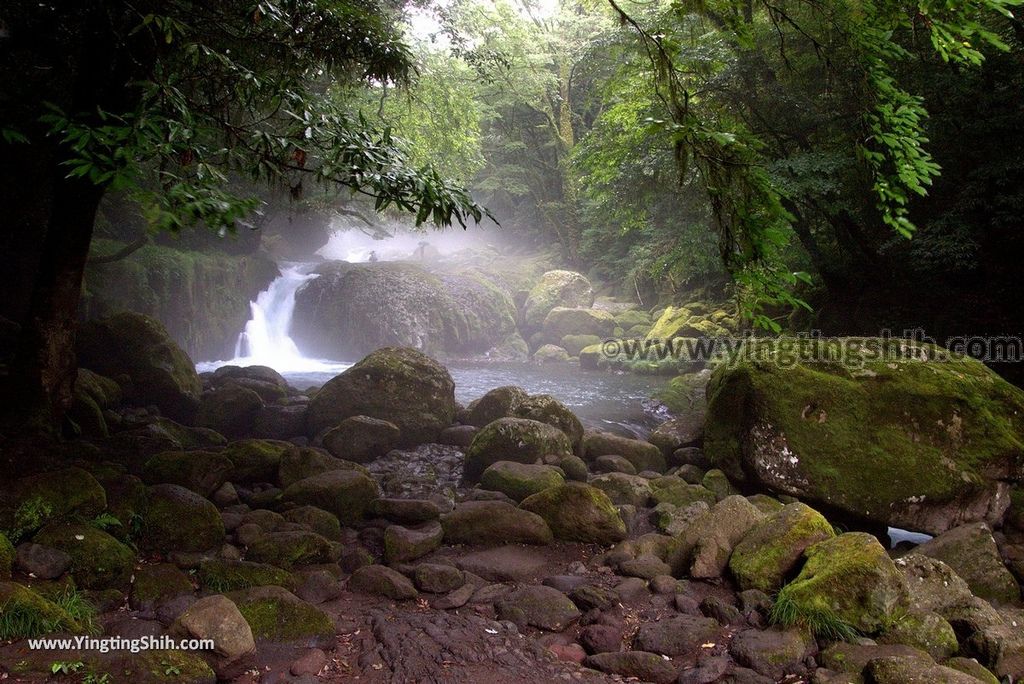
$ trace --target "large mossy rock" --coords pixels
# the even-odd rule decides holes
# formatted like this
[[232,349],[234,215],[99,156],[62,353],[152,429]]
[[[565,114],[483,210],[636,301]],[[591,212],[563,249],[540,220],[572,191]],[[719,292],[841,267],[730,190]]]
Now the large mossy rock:
[[478,399],[471,402],[460,416],[460,422],[481,428],[500,418],[513,417],[520,403],[528,398],[528,392],[516,386],[502,386],[491,390]]
[[77,338],[77,349],[80,364],[99,373],[120,380],[124,376],[127,380],[126,395],[134,402],[142,405],[155,404],[169,417],[185,422],[191,422],[198,408],[202,385],[192,360],[171,338],[164,326],[154,319],[138,313],[122,312],[109,317],[88,322],[80,328]]
[[537,514],[546,522],[557,539],[607,545],[622,541],[626,535],[625,524],[606,493],[598,488],[575,482],[571,482],[544,490],[523,500],[520,506],[525,510]]
[[758,523],[735,547],[729,561],[730,570],[742,590],[757,589],[770,594],[778,591],[791,571],[795,568],[805,549],[814,544],[835,536],[831,524],[818,512],[801,503],[792,503]]
[[742,496],[731,496],[713,505],[707,512],[701,514],[675,538],[675,543],[668,556],[667,560],[675,576],[688,576],[700,579],[712,579],[720,577],[726,569],[730,557],[735,547],[765,516]]
[[219,547],[225,539],[225,528],[219,512],[213,503],[185,487],[173,484],[159,484],[147,489],[148,503],[143,518],[143,535],[140,543],[146,549],[167,553],[174,551],[197,552]]
[[1021,599],[1020,587],[1004,563],[992,535],[992,531],[985,523],[974,523],[952,529],[915,548],[915,553],[925,555],[942,561],[952,568],[969,586],[973,594],[996,604],[1016,603]]
[[576,415],[561,402],[549,395],[532,395],[521,400],[513,410],[513,416],[537,421],[551,425],[563,431],[569,438],[574,449],[578,448],[582,440],[584,433],[583,425]]
[[534,463],[546,456],[552,455],[564,457],[573,455],[572,443],[567,435],[561,430],[548,424],[534,420],[519,418],[502,418],[489,424],[477,433],[466,452],[464,468],[464,476],[467,481],[476,481],[487,467],[499,461],[510,461],[520,463]]
[[314,506],[335,515],[341,524],[348,525],[361,521],[375,499],[379,498],[379,488],[375,480],[361,472],[354,470],[334,470],[298,481],[288,486],[281,494],[281,500],[300,506],[305,505]]
[[441,518],[445,542],[452,544],[483,545],[526,544],[544,545],[550,543],[553,539],[552,531],[541,516],[518,508],[508,503],[500,501],[468,501],[459,504],[453,511]]
[[227,481],[234,467],[231,461],[220,453],[204,451],[169,451],[155,455],[146,461],[142,474],[143,481],[150,485],[167,483],[181,485],[207,498]]
[[50,521],[73,516],[89,519],[107,509],[106,492],[94,476],[77,466],[63,469],[29,476],[0,485],[0,531],[6,531],[17,537],[34,531]]
[[902,528],[937,533],[968,522],[1000,520],[1008,504],[1007,484],[1024,478],[1024,392],[1006,382],[979,362],[969,359],[921,360],[947,352],[936,347],[907,341],[871,339],[862,344],[863,351],[844,351],[847,361],[798,362],[799,355],[821,359],[837,357],[850,340],[778,340],[745,346],[739,363],[717,369],[709,385],[709,409],[703,444],[707,454],[733,481],[836,508],[852,516]]
[[394,423],[366,416],[353,416],[344,420],[337,426],[327,431],[322,438],[322,444],[334,457],[357,463],[366,463],[384,455],[400,442],[401,431]]
[[521,319],[521,329],[531,334],[542,327],[547,316],[555,307],[576,308],[590,308],[594,301],[594,293],[590,281],[581,274],[572,271],[556,270],[544,273],[540,280],[530,291],[522,308]]
[[583,439],[583,448],[586,460],[591,461],[602,455],[616,455],[624,457],[631,462],[638,472],[648,471],[664,472],[668,466],[664,456],[659,448],[653,444],[640,440],[632,439],[604,432],[587,432]]
[[306,352],[328,358],[352,359],[386,346],[413,347],[431,355],[483,353],[499,343],[515,330],[515,308],[499,282],[476,270],[436,274],[417,264],[402,262],[358,263],[333,262],[319,267],[319,276],[298,291],[291,335]]
[[252,635],[257,642],[296,643],[306,646],[326,645],[335,635],[334,624],[328,615],[316,607],[296,596],[286,589],[279,586],[264,586],[234,591],[227,595],[235,604],[251,630]]
[[61,550],[72,558],[70,571],[77,587],[89,589],[127,588],[130,582],[135,560],[134,552],[109,534],[91,525],[83,523],[52,523],[33,536],[33,543]]
[[853,531],[812,545],[804,551],[805,564],[797,577],[780,591],[776,604],[780,614],[786,614],[785,606],[797,620],[813,624],[836,619],[864,634],[876,634],[909,608],[909,596],[905,578],[876,539],[868,534]]
[[555,307],[548,313],[543,322],[541,333],[545,342],[552,344],[559,344],[564,337],[572,335],[591,335],[603,339],[612,336],[616,323],[614,318],[609,312],[586,308],[577,308]]
[[388,421],[400,427],[402,444],[412,445],[435,441],[441,431],[453,422],[456,411],[453,379],[444,367],[419,351],[409,348],[384,348],[376,351],[324,385],[311,401],[307,413],[307,427],[312,435],[336,426],[349,417],[361,415]]
[[11,626],[20,623],[24,627],[16,633],[9,634],[10,638],[33,637],[59,631],[81,633],[83,626],[64,609],[31,589],[18,583],[0,581],[0,607],[2,607],[5,620],[10,620]]
[[489,466],[482,474],[480,480],[480,485],[482,489],[501,492],[517,502],[531,495],[553,486],[561,485],[565,480],[560,470],[554,466],[533,464],[525,464],[508,461],[500,461]]
[[265,401],[256,391],[232,382],[203,393],[196,417],[196,423],[200,426],[208,428],[228,437],[242,437],[252,434],[257,418],[265,407]]
[[247,439],[231,442],[220,454],[232,463],[229,480],[234,483],[260,482],[265,483],[276,481],[283,456],[298,450],[290,442],[266,439]]

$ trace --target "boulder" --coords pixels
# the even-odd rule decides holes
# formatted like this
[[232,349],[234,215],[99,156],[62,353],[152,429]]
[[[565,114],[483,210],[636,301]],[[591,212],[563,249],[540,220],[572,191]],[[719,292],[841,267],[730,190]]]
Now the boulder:
[[342,525],[348,525],[362,520],[373,501],[379,497],[379,490],[376,481],[364,474],[355,470],[334,470],[297,481],[285,488],[281,495],[281,500],[298,505],[311,505],[334,514]]
[[696,578],[707,579],[720,577],[727,566],[732,551],[751,529],[765,517],[742,496],[731,496],[716,504],[699,517],[676,538],[676,544],[667,559],[675,576],[680,577],[685,575]]
[[19,537],[30,534],[50,521],[71,517],[90,519],[107,509],[107,497],[104,489],[92,474],[78,467],[72,467],[28,476],[0,485],[0,529],[10,533],[14,542]]
[[893,617],[909,607],[908,589],[904,577],[875,538],[869,534],[855,532],[843,534],[810,546],[804,553],[806,561],[799,575],[779,592],[774,608],[779,616],[787,615],[811,624],[820,621],[828,623],[837,620],[864,634],[875,634],[893,621]]
[[126,394],[137,405],[157,405],[165,415],[183,422],[191,422],[199,406],[202,385],[192,360],[171,338],[164,326],[153,318],[133,312],[122,312],[106,318],[87,322],[80,327],[76,339],[79,365],[113,378],[127,377],[128,383]]
[[74,579],[76,586],[85,589],[125,589],[129,585],[136,557],[133,551],[110,535],[94,526],[84,523],[69,523],[54,522],[45,527],[33,537],[33,543],[62,550],[71,557],[70,573]]
[[169,563],[144,564],[135,571],[129,598],[129,604],[133,610],[155,612],[160,605],[186,595],[191,595],[194,590],[189,577],[174,565]]
[[[936,534],[966,523],[1000,520],[1009,503],[1008,485],[1024,475],[1024,393],[975,360],[949,357],[935,362],[924,359],[949,353],[937,347],[900,340],[862,340],[858,351],[849,340],[787,340],[750,342],[737,363],[718,368],[708,386],[709,405],[703,447],[715,464],[740,486],[791,495],[882,524]],[[846,356],[844,363],[799,363],[799,357],[837,358]]]
[[314,506],[306,505],[287,510],[282,513],[283,517],[289,522],[301,525],[307,529],[321,535],[331,541],[342,541],[341,525],[336,515]]
[[234,602],[222,595],[213,595],[199,599],[183,612],[175,621],[169,630],[171,634],[181,637],[212,640],[214,645],[213,653],[213,668],[221,675],[234,671],[237,664],[247,661],[254,654],[256,646],[252,630]]
[[296,447],[289,442],[266,439],[245,439],[232,442],[220,453],[231,462],[233,466],[228,480],[235,483],[258,482],[276,482],[283,454],[296,451]]
[[584,432],[582,424],[575,414],[567,408],[564,404],[553,397],[546,395],[533,395],[519,401],[512,411],[513,417],[535,420],[558,428],[568,436],[574,449],[580,445]]
[[596,336],[600,340],[611,337],[616,326],[615,319],[609,312],[587,308],[554,307],[543,320],[541,332],[545,341],[557,345],[564,337],[572,335],[589,336]]
[[722,471],[717,469],[712,469],[705,474],[701,481],[703,487],[714,493],[716,500],[721,500],[729,496],[740,494],[740,491],[733,486]]
[[651,487],[648,480],[639,476],[616,472],[596,476],[590,479],[589,484],[603,491],[615,505],[631,505],[637,507],[642,507],[646,506],[651,497]]
[[520,627],[531,626],[550,631],[561,631],[582,615],[574,603],[564,594],[556,589],[541,585],[523,586],[509,594],[496,605],[500,619],[510,620]]
[[386,563],[391,564],[413,561],[431,552],[439,547],[444,535],[441,525],[436,521],[431,521],[414,528],[397,525],[389,525],[384,532],[384,558]]
[[894,564],[904,575],[909,594],[910,610],[921,613],[934,612],[944,614],[956,606],[971,602],[973,598],[970,588],[964,580],[943,561],[916,553],[912,553],[895,559]]
[[488,466],[481,476],[480,485],[482,489],[500,492],[505,494],[517,502],[531,495],[553,486],[564,484],[564,478],[559,470],[553,466],[521,463],[509,461],[499,461]]
[[545,273],[529,293],[523,305],[520,320],[522,329],[529,334],[540,330],[549,313],[556,307],[589,307],[593,305],[594,299],[593,288],[585,276],[572,271],[556,270]]
[[830,645],[820,653],[819,660],[823,666],[837,672],[852,673],[859,674],[872,660],[889,657],[912,658],[927,664],[932,661],[926,652],[913,647],[901,645],[879,645],[869,641],[865,643],[853,643],[840,641]]
[[864,671],[864,675],[875,684],[931,684],[935,682],[946,684],[977,684],[978,680],[972,676],[954,669],[912,657],[889,656],[875,659],[869,662]]
[[174,551],[195,552],[218,548],[224,542],[225,530],[223,521],[216,507],[207,499],[181,486],[172,484],[161,484],[147,488],[148,505],[143,516],[143,532],[140,544],[144,549],[166,553]]
[[502,418],[489,424],[477,433],[465,454],[464,477],[467,481],[476,481],[487,467],[499,461],[508,461],[531,464],[548,455],[571,456],[573,452],[571,441],[564,432],[550,425],[538,421],[520,418]]
[[508,417],[512,417],[520,402],[528,398],[528,394],[517,386],[503,386],[491,390],[483,396],[469,404],[459,419],[464,423],[481,428],[498,419]]
[[[16,554],[17,565],[21,571],[42,580],[50,580],[57,579],[71,567],[72,557],[62,550],[45,546],[35,543],[23,543],[17,547]],[[0,534],[0,579],[4,579],[4,543],[7,539]],[[6,577],[10,578],[10,567],[8,563]],[[14,550],[8,547],[12,556]]]
[[926,652],[937,661],[942,661],[957,653],[959,646],[956,633],[949,622],[935,612],[909,612],[887,628],[878,639],[879,643],[908,645]]
[[650,435],[649,441],[660,449],[668,458],[678,449],[699,446],[702,438],[705,415],[703,411],[690,411],[682,415],[672,418],[658,426]]
[[279,586],[264,586],[232,591],[228,597],[234,602],[251,630],[252,635],[257,642],[289,643],[308,647],[317,646],[327,646],[335,637],[335,629],[331,618],[324,612]]
[[433,593],[447,593],[457,589],[465,584],[465,576],[463,572],[454,566],[434,563],[421,563],[416,566],[414,577],[416,586],[422,591]]
[[596,457],[592,465],[595,472],[608,473],[622,473],[630,475],[637,475],[636,469],[631,462],[621,456],[609,454]]
[[601,336],[590,334],[570,334],[564,336],[556,343],[561,347],[572,357],[578,357],[583,350],[594,345],[600,345],[602,341]]
[[306,432],[306,404],[294,404],[285,406],[275,405],[267,405],[258,415],[252,427],[252,435],[259,438],[284,440],[304,436]]
[[710,618],[687,615],[676,615],[653,622],[647,622],[641,625],[636,635],[633,646],[638,650],[656,653],[672,657],[683,656],[693,657],[700,652],[701,645],[708,642],[716,642],[723,630],[717,621]]
[[360,472],[366,475],[369,471],[360,464],[335,458],[325,450],[315,447],[301,447],[282,454],[276,481],[281,487],[286,488],[299,481],[332,471],[339,470],[348,470]]
[[668,503],[680,508],[684,508],[699,502],[703,502],[711,506],[715,504],[717,500],[715,494],[701,485],[693,485],[676,476],[666,476],[650,480],[651,496],[655,504]]
[[589,656],[583,661],[584,666],[610,674],[618,675],[656,684],[673,684],[676,680],[676,670],[670,661],[665,660],[658,654],[641,651],[627,651],[601,653]]
[[256,391],[231,383],[203,393],[196,417],[197,425],[208,428],[228,437],[240,437],[252,434],[256,419],[265,406],[265,402]]
[[358,463],[364,463],[384,455],[400,443],[401,432],[397,425],[388,421],[366,416],[353,416],[343,420],[335,427],[327,431],[322,438],[322,444],[331,454],[337,458]]
[[548,524],[556,539],[610,545],[625,538],[626,530],[623,520],[606,494],[595,487],[575,482],[571,482],[547,489],[524,499],[520,505],[522,509],[538,515]]
[[638,472],[648,471],[663,472],[668,468],[665,458],[658,447],[648,442],[618,436],[610,433],[596,432],[589,432],[584,435],[583,443],[584,455],[587,460],[592,461],[602,455],[609,454],[622,456],[631,462]]
[[63,631],[74,633],[82,633],[83,625],[63,608],[28,587],[12,582],[0,581],[0,603],[5,615],[17,616],[21,615],[27,618],[9,633],[5,631],[5,637],[16,638],[41,636],[48,633]]
[[187,488],[204,497],[209,497],[228,480],[234,468],[233,462],[220,453],[205,451],[169,451],[154,455],[147,460],[142,471],[142,480],[148,485],[165,484],[176,484]]
[[442,512],[435,502],[423,499],[380,498],[373,502],[371,509],[373,514],[400,524],[416,524],[439,519]]
[[267,564],[249,561],[212,558],[201,561],[197,574],[202,587],[207,590],[217,592],[224,592],[260,586],[280,586],[291,590],[295,588],[296,580],[292,574],[284,569]]
[[352,590],[374,595],[378,595],[397,600],[408,600],[416,597],[418,593],[412,583],[402,574],[385,566],[379,565],[369,565],[357,569],[352,575],[349,581],[349,586]]
[[281,531],[266,533],[247,547],[247,559],[289,570],[296,565],[307,565],[332,562],[337,560],[336,553],[331,543],[326,539],[315,533],[306,531]]
[[922,554],[942,561],[951,567],[967,584],[973,594],[997,604],[1018,602],[1021,598],[1020,589],[1015,579],[1003,562],[989,527],[984,523],[973,523],[952,529],[917,547],[915,553]]
[[804,660],[816,653],[817,645],[812,635],[799,628],[781,629],[774,628],[766,630],[744,630],[736,635],[730,645],[729,652],[738,663],[776,681],[781,680],[786,674],[803,672],[805,669]]
[[552,363],[562,363],[570,361],[570,356],[564,348],[554,344],[544,344],[537,349],[533,355],[533,360],[541,364]]
[[545,545],[553,540],[552,531],[542,517],[502,501],[467,501],[457,505],[452,512],[442,517],[445,542],[452,544],[483,545],[496,545],[516,543]]
[[549,561],[545,555],[531,548],[517,545],[508,545],[495,548],[472,552],[460,556],[456,561],[459,568],[467,573],[471,573],[491,582],[518,582],[541,576],[548,567]]
[[805,549],[816,543],[834,537],[833,527],[821,514],[802,503],[793,503],[772,514],[753,527],[734,549],[729,561],[729,569],[742,590],[757,589],[773,595],[780,589],[801,558]]
[[431,358],[414,349],[390,347],[375,351],[341,374],[326,383],[311,400],[307,414],[307,426],[311,436],[336,426],[346,418],[361,415],[391,422],[401,430],[401,445],[412,445],[434,441],[443,429],[453,422],[456,411],[453,382],[447,370]]

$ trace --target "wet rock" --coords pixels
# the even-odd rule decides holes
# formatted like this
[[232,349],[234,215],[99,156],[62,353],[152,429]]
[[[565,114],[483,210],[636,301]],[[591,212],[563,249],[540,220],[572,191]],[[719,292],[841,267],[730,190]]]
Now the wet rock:
[[531,495],[553,486],[564,484],[564,477],[554,466],[520,463],[509,461],[497,461],[486,468],[480,478],[480,486],[484,489],[501,492],[517,502],[522,500]]
[[729,569],[741,589],[758,589],[767,593],[777,592],[809,546],[834,536],[834,532],[830,523],[816,511],[801,503],[793,503],[766,518],[753,527],[735,548],[729,561]]
[[335,634],[334,625],[327,614],[279,586],[266,586],[233,591],[228,596],[235,603],[251,629],[254,638],[259,642],[268,642],[326,646],[332,641]]
[[716,641],[722,632],[718,621],[710,618],[685,615],[679,615],[641,625],[634,641],[634,648],[643,651],[648,651],[669,656],[692,656],[700,650],[702,644]]
[[561,631],[582,615],[573,602],[564,594],[553,588],[541,585],[530,585],[515,590],[496,605],[500,617],[511,621],[521,628],[528,625],[551,631]]
[[693,522],[677,539],[678,545],[667,560],[676,576],[688,575],[697,578],[713,578],[721,576],[727,565],[733,549],[764,516],[742,496],[731,496],[716,504],[707,512]]
[[512,416],[520,418],[534,420],[550,425],[562,431],[569,439],[574,450],[580,445],[584,432],[582,424],[575,414],[562,403],[550,395],[543,394],[541,395],[532,395],[519,401],[512,409]]
[[195,552],[219,547],[224,542],[225,534],[223,522],[217,509],[210,501],[179,485],[162,484],[149,487],[147,491],[148,505],[143,518],[144,532],[141,542],[144,548],[167,553],[172,551]]
[[127,547],[112,536],[92,525],[81,523],[63,523],[55,522],[49,524],[33,537],[33,543],[62,550],[71,557],[70,573],[78,588],[88,589],[128,588],[136,555]]
[[264,408],[265,403],[258,393],[233,383],[203,393],[196,416],[196,424],[213,430],[228,437],[239,437],[252,434],[256,418]]
[[652,500],[657,504],[668,503],[680,508],[685,508],[696,503],[702,502],[712,507],[717,501],[714,493],[700,485],[692,485],[687,483],[681,478],[673,476],[658,477],[650,482]]
[[[72,561],[71,557],[63,551],[35,543],[24,543],[17,547],[15,560],[19,569],[23,572],[43,580],[56,579],[66,572],[70,566]],[[10,577],[10,567],[8,563],[6,577]],[[0,542],[1,547],[6,540],[5,536]],[[2,568],[0,568],[0,580],[3,574]]]
[[307,414],[307,424],[311,436],[335,426],[348,417],[362,415],[391,422],[400,428],[402,444],[418,444],[434,441],[442,430],[452,424],[455,414],[454,384],[447,370],[431,358],[413,349],[391,347],[379,349],[324,385],[310,402]]
[[545,273],[530,292],[522,308],[521,327],[526,333],[532,333],[542,328],[549,313],[555,308],[589,307],[593,305],[594,297],[592,286],[584,275],[570,271],[556,270]]
[[609,625],[599,624],[594,624],[586,627],[581,631],[579,638],[580,643],[588,654],[593,654],[622,651],[624,634],[621,628]]
[[440,546],[444,534],[441,524],[435,520],[413,528],[396,525],[391,525],[386,528],[384,534],[384,554],[385,562],[389,564],[406,562],[411,561],[426,555]]
[[418,499],[406,499],[383,498],[375,500],[371,506],[371,512],[376,515],[400,524],[416,524],[439,519],[441,514],[439,507],[433,501]]
[[465,554],[456,559],[457,566],[464,571],[472,573],[492,582],[521,581],[533,578],[543,574],[548,564],[547,557],[532,549],[518,546],[504,546]]
[[583,447],[586,459],[593,461],[600,456],[609,454],[622,456],[632,463],[637,472],[648,470],[663,472],[668,468],[665,459],[661,451],[654,445],[648,442],[621,437],[610,433],[596,432],[587,432],[583,440]]
[[606,494],[597,488],[579,483],[567,483],[560,486],[549,488],[524,500],[520,508],[538,514],[547,524],[557,539],[588,543],[609,544],[622,540],[626,535],[625,525]]
[[974,523],[952,529],[917,547],[914,552],[941,560],[951,567],[969,586],[973,594],[997,604],[1014,603],[1021,599],[1020,587],[1004,564],[992,536],[992,530],[984,523]]
[[187,488],[206,498],[211,497],[216,490],[227,481],[234,466],[230,460],[218,453],[205,451],[169,451],[154,455],[146,461],[142,474],[143,481],[148,485],[163,484],[176,484]]
[[816,653],[817,646],[813,638],[802,629],[779,629],[774,628],[766,630],[746,630],[736,635],[730,645],[729,652],[738,663],[774,680],[778,680],[787,674],[802,674],[806,669],[803,664],[806,658]]
[[212,639],[214,644],[212,665],[219,675],[223,676],[238,672],[240,665],[244,664],[255,652],[255,642],[251,628],[233,601],[222,595],[213,595],[198,600],[176,619],[170,630],[171,634],[198,639]]
[[442,518],[442,524],[446,541],[451,544],[492,545],[515,543],[532,544],[548,544],[553,540],[552,531],[542,517],[534,513],[500,501],[468,501],[460,504],[453,511]]
[[529,396],[527,392],[516,386],[503,386],[491,390],[480,398],[470,403],[460,420],[468,425],[481,428],[500,418],[513,417],[516,407]]
[[626,677],[635,677],[642,681],[657,684],[672,684],[676,679],[676,670],[669,661],[664,660],[661,656],[654,653],[639,651],[629,651],[627,652],[604,653],[588,656],[584,661],[585,666],[611,674],[617,674]]
[[382,456],[399,444],[401,432],[397,425],[390,421],[359,415],[344,419],[335,427],[328,430],[322,437],[323,445],[334,457],[358,463],[366,463]]
[[467,481],[476,481],[488,466],[499,461],[511,461],[519,463],[535,463],[547,455],[569,456],[573,454],[571,442],[564,432],[548,424],[533,420],[518,418],[503,418],[489,424],[478,432],[465,454],[464,476]]
[[361,520],[371,504],[379,495],[377,483],[365,474],[354,470],[334,470],[298,481],[285,488],[281,495],[281,500],[299,505],[311,505],[334,514],[341,524],[348,525]]
[[385,566],[377,565],[370,565],[358,569],[353,573],[349,581],[349,587],[355,591],[383,596],[397,600],[408,600],[416,597],[418,593],[412,583],[403,575]]
[[431,563],[422,563],[416,566],[414,577],[416,586],[422,591],[433,593],[447,593],[459,588],[465,584],[465,577],[462,571],[455,567],[450,565]]

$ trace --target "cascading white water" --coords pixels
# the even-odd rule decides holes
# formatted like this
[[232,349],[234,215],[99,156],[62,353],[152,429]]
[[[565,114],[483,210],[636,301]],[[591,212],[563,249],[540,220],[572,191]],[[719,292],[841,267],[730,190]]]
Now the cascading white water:
[[282,373],[336,373],[352,365],[304,357],[289,333],[294,312],[297,291],[303,284],[318,277],[309,264],[283,265],[280,276],[276,279],[250,303],[251,317],[237,340],[234,352],[235,358],[225,361],[203,362],[196,365],[199,371],[210,371],[225,365],[236,365],[240,366],[261,365],[268,366]]

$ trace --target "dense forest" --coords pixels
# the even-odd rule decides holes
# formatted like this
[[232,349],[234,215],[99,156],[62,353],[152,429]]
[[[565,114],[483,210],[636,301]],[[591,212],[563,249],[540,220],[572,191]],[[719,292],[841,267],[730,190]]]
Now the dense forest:
[[[902,684],[1024,682],[1024,305],[1017,268],[1024,259],[1024,0],[6,0],[0,4],[0,519],[0,680],[37,682],[584,681]],[[90,636],[92,642],[34,642],[40,636]]]

